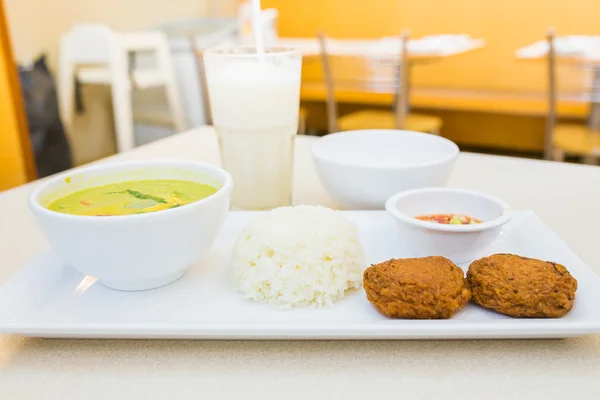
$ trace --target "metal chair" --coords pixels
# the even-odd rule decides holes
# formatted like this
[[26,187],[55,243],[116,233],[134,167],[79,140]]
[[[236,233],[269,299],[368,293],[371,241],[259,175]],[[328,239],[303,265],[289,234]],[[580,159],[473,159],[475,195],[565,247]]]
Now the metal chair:
[[[557,83],[557,70],[556,66],[557,60],[555,41],[555,33],[553,29],[549,29],[547,33],[548,49],[547,57],[548,79],[548,111],[546,123],[544,142],[544,155],[545,159],[559,161],[563,161],[566,155],[577,156],[582,157],[585,163],[595,163],[600,154],[600,126],[596,126],[598,122],[590,120],[588,125],[580,124],[574,124],[556,123]],[[591,101],[597,103],[597,87],[592,86]]]
[[[375,51],[371,53],[357,56],[330,54],[328,51],[327,40],[323,32],[319,32],[318,39],[320,46],[321,60],[326,88],[326,98],[328,125],[329,133],[341,131],[365,129],[403,129],[435,134],[439,134],[443,122],[439,117],[408,112],[408,55],[406,50],[409,34],[407,30],[400,35],[398,42],[399,49],[397,58],[393,59],[382,56]],[[368,92],[393,93],[395,98],[393,110],[362,110],[338,117],[337,104],[335,97],[335,90],[341,87],[345,90]],[[376,49],[380,41],[374,39],[371,48]]]

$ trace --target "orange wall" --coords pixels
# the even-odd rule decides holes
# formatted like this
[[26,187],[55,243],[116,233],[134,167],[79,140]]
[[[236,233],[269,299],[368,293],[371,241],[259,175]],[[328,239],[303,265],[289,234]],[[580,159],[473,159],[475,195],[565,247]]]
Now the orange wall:
[[[478,51],[415,68],[413,78],[414,86],[429,87],[531,91],[538,91],[544,89],[544,68],[542,63],[518,61],[513,57],[515,49],[543,38],[547,27],[554,26],[560,35],[577,34],[600,34],[600,0],[594,0],[353,0],[262,0],[263,8],[274,7],[280,11],[279,30],[281,36],[308,37],[323,29],[328,35],[341,38],[360,37],[374,37],[398,34],[405,26],[417,37],[430,34],[465,33],[487,40],[487,48]],[[579,76],[575,74],[570,77],[573,82],[562,87],[578,86]]]

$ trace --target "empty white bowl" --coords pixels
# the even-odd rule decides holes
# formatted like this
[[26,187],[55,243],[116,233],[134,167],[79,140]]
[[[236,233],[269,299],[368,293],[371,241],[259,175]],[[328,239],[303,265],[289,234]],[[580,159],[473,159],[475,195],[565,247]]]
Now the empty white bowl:
[[[511,219],[512,213],[507,204],[500,200],[474,191],[448,188],[427,188],[401,192],[391,197],[386,204],[386,209],[398,222],[401,231],[398,239],[410,249],[415,257],[436,256],[444,256],[456,263],[465,263],[470,262],[484,255],[485,250],[496,240],[501,233],[503,225]],[[425,215],[436,214],[453,214],[458,213],[478,219],[482,223],[466,225],[450,225],[434,223],[420,220],[414,217]]]
[[[65,263],[84,274],[98,278],[100,282],[109,287],[121,290],[142,290],[154,288],[173,282],[182,276],[191,264],[210,248],[228,212],[232,181],[230,175],[219,167],[190,161],[166,161],[143,161],[108,164],[79,169],[51,179],[34,191],[30,198],[30,207],[40,228],[53,249]],[[86,188],[118,182],[149,179],[178,179],[205,183],[218,188],[217,192],[204,199],[177,208],[142,214],[118,216],[88,216],[70,215],[48,210],[46,206],[56,199]]]
[[360,130],[331,134],[319,139],[313,146],[312,153],[318,175],[329,194],[344,208],[357,209],[383,209],[388,198],[394,194],[404,190],[445,185],[453,168],[459,149],[453,142],[439,136],[417,132],[398,130]]

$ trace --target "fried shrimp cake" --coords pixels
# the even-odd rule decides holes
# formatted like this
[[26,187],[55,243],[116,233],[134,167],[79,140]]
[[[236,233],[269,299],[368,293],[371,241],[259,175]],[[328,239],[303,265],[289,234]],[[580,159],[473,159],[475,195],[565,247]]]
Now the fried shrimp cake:
[[446,319],[452,317],[455,313],[466,305],[471,295],[462,269],[444,257],[433,256],[433,257],[402,259],[393,259],[370,267],[364,272],[363,281],[368,300],[384,315],[391,318],[418,319]]
[[567,314],[572,308],[577,288],[577,281],[563,265],[509,254],[497,254],[477,260],[470,265],[467,275],[467,279],[472,291],[473,301],[482,306],[512,317],[549,318],[558,318]]

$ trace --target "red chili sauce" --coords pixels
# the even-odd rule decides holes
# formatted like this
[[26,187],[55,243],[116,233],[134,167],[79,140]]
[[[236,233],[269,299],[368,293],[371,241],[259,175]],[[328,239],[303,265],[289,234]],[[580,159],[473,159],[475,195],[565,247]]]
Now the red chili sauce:
[[451,214],[435,214],[425,215],[414,217],[417,219],[428,222],[443,224],[461,225],[470,224],[477,224],[482,222],[482,221],[469,216],[462,214],[455,213]]

